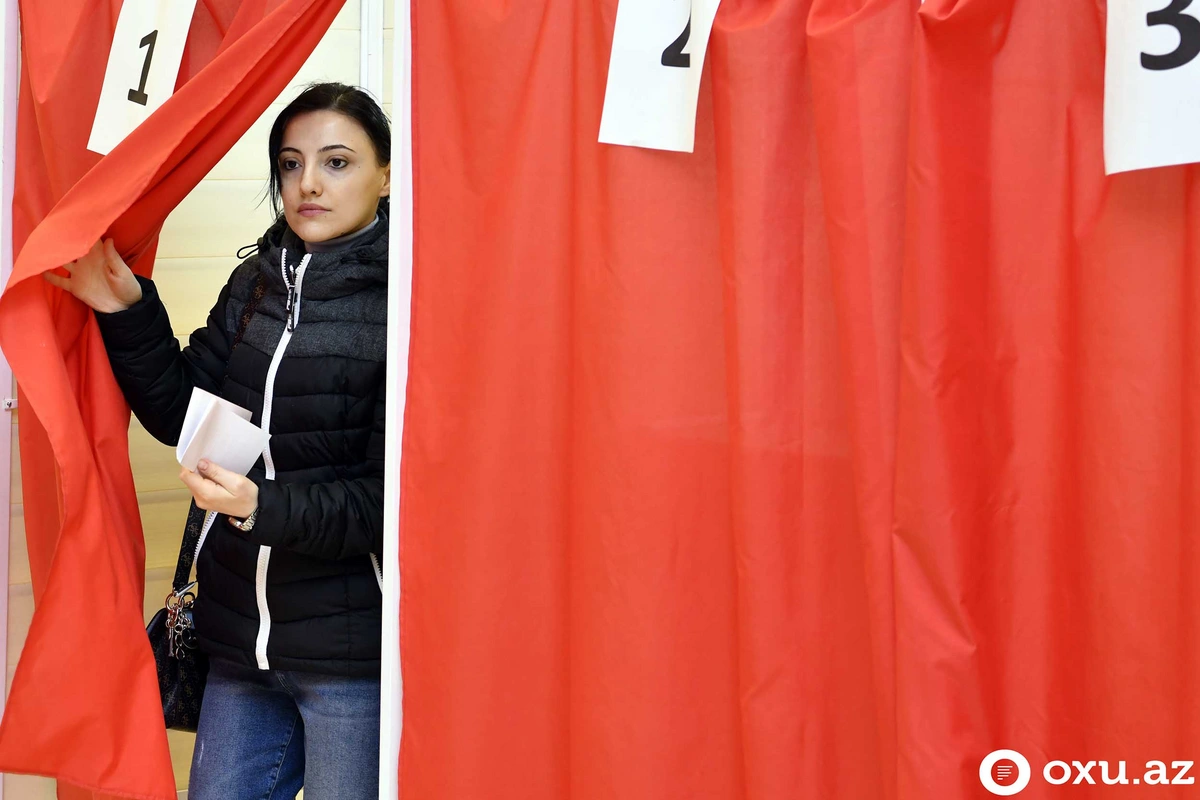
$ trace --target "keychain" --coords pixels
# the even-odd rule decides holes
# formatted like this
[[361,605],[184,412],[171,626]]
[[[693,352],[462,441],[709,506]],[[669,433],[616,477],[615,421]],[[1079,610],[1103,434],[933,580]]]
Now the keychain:
[[195,649],[197,642],[192,615],[192,610],[196,597],[193,591],[197,584],[193,582],[179,591],[172,591],[165,600],[165,606],[167,610],[168,652],[170,657],[177,657],[185,649]]

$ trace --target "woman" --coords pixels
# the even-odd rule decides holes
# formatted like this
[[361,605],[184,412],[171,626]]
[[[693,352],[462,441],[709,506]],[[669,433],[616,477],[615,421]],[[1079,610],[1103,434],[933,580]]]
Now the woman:
[[193,756],[189,796],[194,800],[294,798],[303,784],[308,800],[371,798],[377,797],[381,599],[377,557],[382,553],[382,520],[390,130],[385,114],[363,91],[337,83],[311,86],[281,112],[269,134],[270,196],[277,220],[259,241],[257,252],[233,271],[205,325],[181,352],[153,282],[134,275],[108,240],[48,280],[94,308],[117,380],[139,421],[163,443],[176,444],[193,388],[205,389],[251,411],[272,438],[260,461],[246,478],[206,462],[180,475],[201,509],[213,512],[196,561],[200,591],[193,617],[201,647],[212,659]]

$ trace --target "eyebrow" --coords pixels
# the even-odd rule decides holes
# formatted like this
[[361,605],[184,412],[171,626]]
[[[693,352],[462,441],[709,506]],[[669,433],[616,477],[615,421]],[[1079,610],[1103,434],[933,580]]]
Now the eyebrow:
[[[357,152],[343,144],[332,144],[323,147],[318,150],[318,152],[325,152],[340,149],[346,150],[352,153]],[[299,149],[285,146],[280,148],[280,154],[286,151],[302,154]]]

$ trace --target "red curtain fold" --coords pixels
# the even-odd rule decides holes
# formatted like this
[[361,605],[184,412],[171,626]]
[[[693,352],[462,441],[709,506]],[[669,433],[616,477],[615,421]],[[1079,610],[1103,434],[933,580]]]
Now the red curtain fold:
[[158,232],[165,217],[271,103],[307,58],[342,5],[342,0],[204,0],[197,7],[176,94],[104,159],[85,150],[92,116],[79,110],[95,108],[120,3],[97,0],[73,0],[69,3],[22,2],[22,80],[18,126],[18,166],[14,204],[15,269],[0,301],[0,343],[20,386],[21,440],[25,511],[36,608],[0,730],[0,771],[43,774],[79,789],[130,797],[174,799],[175,786],[158,697],[157,681],[143,626],[144,548],[127,447],[128,410],[114,382],[93,316],[80,304],[43,283],[40,274],[80,256],[96,239],[109,234],[138,273],[150,275]]

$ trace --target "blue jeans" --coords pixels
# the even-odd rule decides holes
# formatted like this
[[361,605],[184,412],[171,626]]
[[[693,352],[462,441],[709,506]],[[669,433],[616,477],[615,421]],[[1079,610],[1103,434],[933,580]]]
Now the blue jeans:
[[205,690],[193,755],[188,800],[293,800],[303,785],[306,800],[378,800],[380,685],[378,678],[350,678],[299,672],[253,669],[213,658]]

